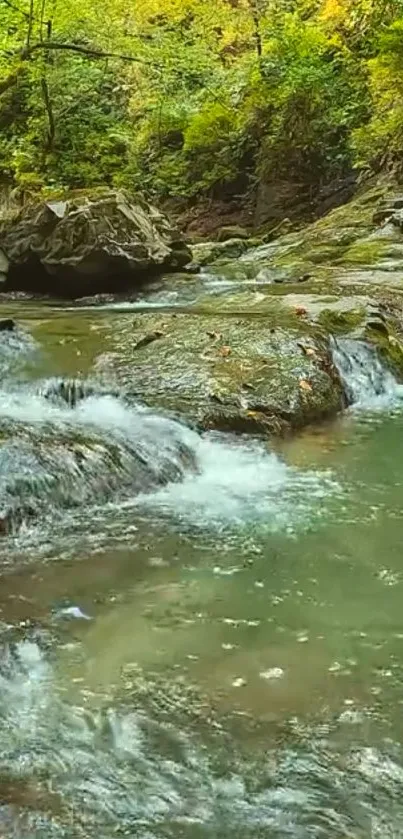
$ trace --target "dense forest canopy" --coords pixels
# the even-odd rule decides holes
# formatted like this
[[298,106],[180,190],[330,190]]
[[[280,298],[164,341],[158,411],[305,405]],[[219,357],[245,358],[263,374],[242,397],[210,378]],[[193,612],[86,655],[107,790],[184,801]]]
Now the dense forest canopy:
[[373,170],[387,166],[398,169],[403,161],[403,0],[102,0],[0,0],[0,180],[20,188],[32,190],[74,188],[106,184],[142,189],[162,198],[173,195],[187,197],[231,190],[246,193],[260,180],[281,177],[326,183],[356,167]]

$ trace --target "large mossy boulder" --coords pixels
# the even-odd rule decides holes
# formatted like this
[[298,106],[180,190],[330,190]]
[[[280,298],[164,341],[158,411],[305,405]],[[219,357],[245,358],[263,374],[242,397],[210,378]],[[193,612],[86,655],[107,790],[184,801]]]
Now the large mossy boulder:
[[343,406],[343,394],[340,379],[333,365],[328,341],[316,330],[311,330],[302,323],[298,315],[285,314],[290,325],[282,324],[274,315],[253,318],[246,313],[238,317],[215,314],[188,312],[159,315],[141,312],[134,320],[128,315],[119,322],[119,337],[111,336],[117,351],[100,358],[98,371],[116,379],[129,395],[152,406],[172,412],[203,429],[271,434],[283,433],[336,413]]
[[191,258],[190,251],[163,214],[140,197],[132,198],[126,192],[109,190],[95,195],[81,194],[62,200],[48,201],[22,209],[17,216],[0,221],[0,269],[4,278],[3,289],[50,293],[67,297],[73,297],[134,287],[150,275],[183,267]]

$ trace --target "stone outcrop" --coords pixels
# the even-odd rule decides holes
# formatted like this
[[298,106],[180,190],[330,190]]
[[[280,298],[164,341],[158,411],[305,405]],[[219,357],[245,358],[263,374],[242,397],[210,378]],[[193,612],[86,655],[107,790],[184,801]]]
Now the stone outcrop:
[[135,287],[150,275],[182,268],[192,258],[188,248],[163,214],[140,197],[132,198],[125,191],[109,191],[92,195],[84,194],[62,200],[45,202],[24,208],[18,215],[0,222],[0,275],[3,279],[3,290],[23,290],[35,292],[48,292],[58,296],[73,297],[109,290],[115,291]]

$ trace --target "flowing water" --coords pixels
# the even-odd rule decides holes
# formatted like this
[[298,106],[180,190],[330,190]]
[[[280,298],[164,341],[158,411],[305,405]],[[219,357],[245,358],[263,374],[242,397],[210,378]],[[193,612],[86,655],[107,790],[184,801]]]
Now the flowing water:
[[4,316],[14,315],[22,325],[16,334],[0,334],[0,557],[2,573],[0,595],[0,837],[19,839],[129,836],[138,839],[396,839],[403,836],[403,642],[402,603],[403,416],[400,389],[365,344],[337,340],[333,352],[353,408],[339,419],[270,448],[263,442],[212,434],[203,435],[137,402],[98,361],[120,351],[115,336],[125,335],[134,312],[114,303],[73,312],[30,302],[3,304]]

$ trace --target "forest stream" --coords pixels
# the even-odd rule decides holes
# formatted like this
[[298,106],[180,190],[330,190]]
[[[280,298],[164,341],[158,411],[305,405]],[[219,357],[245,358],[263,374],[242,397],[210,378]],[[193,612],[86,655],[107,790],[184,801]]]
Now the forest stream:
[[[16,319],[17,331],[0,333],[1,398],[0,403],[0,510],[5,530],[1,538],[0,837],[18,839],[129,836],[138,839],[394,839],[403,838],[402,598],[403,408],[401,388],[365,345],[336,339],[333,354],[353,406],[335,419],[277,441],[197,430],[128,396],[106,364],[111,354],[125,356],[125,342],[137,310],[172,308],[173,300],[159,293],[154,297],[71,306],[46,301],[2,299],[0,317]],[[189,298],[175,296],[174,305],[186,307]]]

